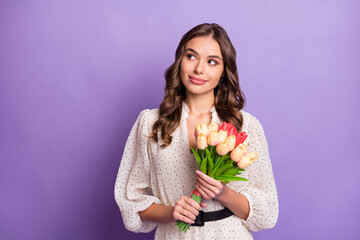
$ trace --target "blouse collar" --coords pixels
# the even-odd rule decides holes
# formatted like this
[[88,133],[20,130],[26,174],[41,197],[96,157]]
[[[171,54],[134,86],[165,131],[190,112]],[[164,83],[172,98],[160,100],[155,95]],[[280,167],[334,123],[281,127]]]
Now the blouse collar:
[[[185,102],[183,100],[182,105],[182,115],[181,119],[187,120],[187,119],[189,115],[189,109]],[[212,112],[212,120],[210,120],[221,124],[223,122],[220,120],[215,107],[213,107],[209,110]]]

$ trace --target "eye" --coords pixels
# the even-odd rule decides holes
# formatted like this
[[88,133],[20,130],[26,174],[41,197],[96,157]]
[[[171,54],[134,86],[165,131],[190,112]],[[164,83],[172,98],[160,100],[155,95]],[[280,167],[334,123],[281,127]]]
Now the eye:
[[208,62],[209,64],[214,66],[218,64],[218,62],[214,60],[210,59]]
[[195,56],[191,54],[187,54],[186,57],[187,55],[187,59],[192,60],[196,59],[195,58]]

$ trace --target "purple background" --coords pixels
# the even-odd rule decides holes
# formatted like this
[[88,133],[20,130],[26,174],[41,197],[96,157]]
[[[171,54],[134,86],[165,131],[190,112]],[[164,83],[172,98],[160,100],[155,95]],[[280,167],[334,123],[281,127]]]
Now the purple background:
[[262,123],[267,136],[279,196],[280,214],[275,228],[254,234],[255,239],[355,239],[360,220],[359,142],[360,28],[360,1],[331,0],[295,1],[282,0],[266,1],[112,1],[108,0],[76,1],[9,1],[0,2],[0,239],[151,239],[153,234],[134,234],[124,229],[119,211],[113,197],[113,188],[125,141],[138,114],[142,109],[158,107],[163,95],[164,81],[163,72],[172,63],[176,46],[184,33],[197,24],[205,22],[217,22],[226,29],[237,51],[240,83],[247,98],[246,110],[256,116]]

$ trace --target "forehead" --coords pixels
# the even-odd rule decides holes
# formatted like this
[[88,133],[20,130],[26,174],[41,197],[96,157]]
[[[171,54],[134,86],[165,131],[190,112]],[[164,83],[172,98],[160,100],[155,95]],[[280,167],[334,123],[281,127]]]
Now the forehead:
[[185,44],[185,49],[191,48],[192,49],[196,51],[199,55],[207,56],[212,55],[217,55],[221,57],[221,51],[219,43],[215,40],[209,36],[203,36],[199,37],[196,37],[188,41],[186,45]]

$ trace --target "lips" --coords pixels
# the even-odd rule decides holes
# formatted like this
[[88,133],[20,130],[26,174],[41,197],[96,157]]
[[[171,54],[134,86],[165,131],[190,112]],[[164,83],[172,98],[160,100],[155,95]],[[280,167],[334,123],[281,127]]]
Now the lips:
[[190,79],[191,83],[198,85],[201,85],[206,83],[207,81],[208,80],[204,80],[204,79],[193,76],[189,76],[189,81]]

